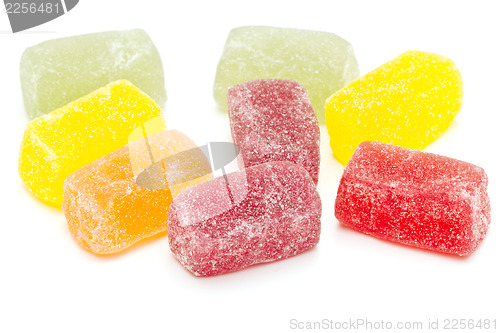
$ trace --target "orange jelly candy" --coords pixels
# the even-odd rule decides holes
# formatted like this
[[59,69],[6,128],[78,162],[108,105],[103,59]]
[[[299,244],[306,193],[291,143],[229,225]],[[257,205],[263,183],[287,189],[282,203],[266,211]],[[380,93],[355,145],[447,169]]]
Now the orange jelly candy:
[[201,150],[184,134],[175,130],[169,130],[147,137],[131,143],[77,170],[65,179],[63,191],[63,209],[71,234],[82,247],[96,254],[110,254],[119,252],[144,239],[167,231],[168,208],[173,198],[185,188],[212,178],[210,164]]

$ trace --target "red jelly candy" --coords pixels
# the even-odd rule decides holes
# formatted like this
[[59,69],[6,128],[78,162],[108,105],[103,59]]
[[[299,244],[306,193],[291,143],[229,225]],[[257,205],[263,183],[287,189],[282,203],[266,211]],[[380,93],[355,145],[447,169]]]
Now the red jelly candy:
[[179,194],[171,203],[168,216],[168,236],[170,249],[183,266],[197,276],[211,276],[236,271],[255,264],[274,261],[295,255],[315,246],[319,242],[320,231],[321,201],[315,185],[307,171],[303,168],[289,162],[271,162],[249,168],[190,187]]
[[316,185],[318,181],[320,160],[320,132],[316,116],[305,88],[297,82],[290,80],[264,79],[250,81],[236,85],[228,89],[227,98],[231,129],[234,142],[240,147],[242,159],[245,168],[272,161],[289,161],[303,166],[311,175]]
[[346,166],[339,186],[335,209],[335,214],[340,223],[360,232],[383,239],[435,251],[465,256],[473,252],[485,236],[490,222],[490,202],[487,193],[487,176],[482,168],[465,162],[442,156],[403,148],[387,144],[367,141],[360,144]]

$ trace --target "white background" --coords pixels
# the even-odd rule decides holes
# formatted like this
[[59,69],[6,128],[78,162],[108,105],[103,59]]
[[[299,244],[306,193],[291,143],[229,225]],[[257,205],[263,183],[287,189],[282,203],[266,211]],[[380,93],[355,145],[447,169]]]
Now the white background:
[[[57,19],[23,33],[12,34],[2,6],[0,16],[0,105],[3,128],[0,132],[2,187],[1,191],[0,264],[0,332],[292,332],[290,320],[306,321],[367,319],[373,321],[423,321],[425,328],[429,319],[439,319],[442,326],[444,319],[496,319],[500,329],[499,288],[500,229],[497,218],[499,187],[498,141],[500,80],[500,3],[493,1],[207,1],[154,1],[82,0],[71,12]],[[159,49],[165,68],[168,99],[165,111],[168,127],[182,130],[198,143],[231,139],[227,115],[217,111],[212,95],[212,87],[217,63],[229,30],[239,25],[269,25],[321,30],[336,33],[352,43],[363,74],[411,48],[446,55],[456,62],[464,80],[464,105],[450,129],[426,150],[468,161],[483,167],[490,178],[489,194],[492,204],[492,224],[485,240],[473,255],[465,259],[414,249],[375,239],[339,226],[334,216],[334,199],[343,167],[332,157],[326,127],[321,127],[321,170],[319,188],[323,204],[321,241],[315,249],[293,258],[211,278],[196,278],[183,268],[172,255],[165,237],[144,242],[119,255],[98,257],[81,249],[70,236],[62,213],[37,201],[22,184],[17,171],[19,146],[27,120],[23,106],[19,77],[19,60],[24,48],[45,40],[74,34],[141,27],[148,32]]]

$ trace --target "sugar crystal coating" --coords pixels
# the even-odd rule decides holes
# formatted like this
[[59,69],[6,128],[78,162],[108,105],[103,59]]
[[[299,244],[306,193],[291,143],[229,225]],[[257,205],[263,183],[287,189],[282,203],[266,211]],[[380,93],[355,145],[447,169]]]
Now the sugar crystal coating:
[[289,161],[302,166],[308,171],[316,184],[318,183],[320,160],[320,133],[318,123],[312,106],[306,91],[298,82],[290,80],[263,79],[246,82],[229,88],[227,96],[230,123],[233,139],[241,150],[242,161],[245,167],[249,167],[272,161]]
[[158,119],[158,129],[165,129],[161,110],[148,96],[127,81],[123,80],[114,82],[44,116],[35,119],[27,124],[21,145],[19,163],[19,172],[22,180],[37,198],[57,208],[61,208],[62,200],[63,183],[66,176],[95,160],[124,146],[129,143],[129,135],[142,124],[153,119]]
[[328,98],[326,102],[326,123],[330,137],[330,144],[336,159],[345,165],[358,145],[364,141],[378,141],[413,149],[422,149],[442,134],[448,127],[462,106],[462,81],[460,73],[453,62],[448,58],[432,53],[417,51],[408,51],[348,85]]
[[450,158],[382,143],[366,141],[360,144],[345,169],[339,187],[335,207],[335,214],[340,223],[360,232],[387,240],[430,250],[463,256],[470,255],[484,238],[491,220],[490,203],[487,191],[487,177],[483,169],[472,164]]
[[275,261],[295,255],[315,246],[319,242],[320,231],[321,201],[315,185],[307,171],[300,166],[287,162],[270,162],[245,169],[227,175],[227,182],[221,177],[190,187],[177,196],[170,205],[168,227],[170,249],[182,265],[196,276],[211,276],[236,271],[255,264]]
[[309,95],[320,124],[325,122],[324,105],[326,98],[359,76],[359,69],[351,44],[335,34],[327,32],[264,26],[243,26],[231,30],[228,37],[218,65],[214,86],[214,96],[216,101],[221,109],[227,110],[226,97],[227,89],[231,86],[251,80],[272,78],[277,79],[289,79],[297,81],[305,87]]
[[[63,209],[71,234],[82,247],[96,254],[108,254],[120,252],[143,239],[167,231],[168,206],[177,193],[187,187],[211,178],[209,163],[202,152],[193,150],[196,146],[189,138],[179,131],[172,130],[159,133],[132,143],[109,154],[81,168],[67,177],[64,182]],[[191,180],[177,185],[175,191],[168,187],[145,188],[137,180],[135,167],[149,167],[153,161],[160,161],[172,156],[184,156],[179,153],[187,150],[193,152],[188,159],[178,160],[174,163],[163,163],[161,172],[163,177],[160,181],[183,178]],[[192,171],[206,170],[202,175]]]
[[161,106],[165,103],[166,97],[163,68],[159,52],[146,32],[140,29],[133,30],[101,32],[50,40],[28,48],[23,53],[20,65],[20,75],[25,107],[31,119],[41,116],[67,104],[104,86],[113,81],[125,79],[131,82],[146,93]]

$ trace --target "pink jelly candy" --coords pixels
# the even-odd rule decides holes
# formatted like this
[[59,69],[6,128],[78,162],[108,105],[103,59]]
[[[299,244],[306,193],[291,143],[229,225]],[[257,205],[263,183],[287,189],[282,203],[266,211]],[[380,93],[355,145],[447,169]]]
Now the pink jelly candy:
[[183,266],[197,276],[211,276],[236,271],[255,264],[274,261],[295,255],[315,246],[319,242],[320,231],[321,201],[315,185],[307,171],[298,165],[288,162],[270,162],[228,174],[226,179],[221,177],[190,187],[179,194],[171,203],[168,216],[168,236],[170,249]]
[[316,185],[318,181],[320,160],[320,132],[316,116],[306,91],[298,82],[290,80],[263,79],[250,81],[236,85],[228,89],[227,98],[231,129],[234,142],[240,147],[243,165],[248,167],[272,161],[289,161],[302,166],[309,172]]
[[487,176],[482,168],[465,162],[442,156],[403,148],[387,144],[367,141],[360,144],[346,166],[339,186],[335,209],[335,214],[340,223],[360,232],[383,239],[430,250],[464,256],[471,254],[477,247],[485,236],[490,222],[490,202],[487,193]]

